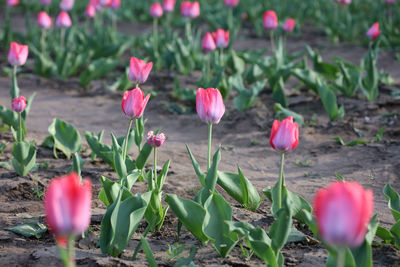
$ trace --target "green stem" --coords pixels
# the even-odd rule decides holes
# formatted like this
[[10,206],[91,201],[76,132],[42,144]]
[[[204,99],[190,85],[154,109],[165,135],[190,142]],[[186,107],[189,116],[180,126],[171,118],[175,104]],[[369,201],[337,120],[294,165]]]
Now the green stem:
[[186,30],[186,34],[187,40],[189,43],[191,47],[192,43],[191,45],[192,38],[191,23],[190,19],[187,19],[186,26],[185,24]]
[[75,238],[73,235],[68,238],[68,262],[67,267],[74,267],[76,266],[75,261],[75,246],[74,248],[75,242]]
[[61,33],[60,31],[61,38],[60,36],[61,44],[62,48],[64,48],[65,36],[65,28],[63,28],[65,27],[61,28]]
[[228,19],[228,28],[231,33],[234,27],[233,26],[233,8],[231,7],[229,8]]
[[11,102],[12,103],[14,98],[19,97],[19,89],[17,79],[17,66],[15,65],[14,64],[13,69],[12,86],[10,90]]
[[42,53],[45,53],[45,42],[46,34],[46,30],[43,28],[41,31],[41,38],[40,40]]
[[[140,127],[139,123],[140,118],[136,118],[138,119],[135,119],[135,135],[137,136],[141,135],[140,131]],[[140,155],[141,148],[141,144],[139,144],[141,143],[137,144],[139,153]]]
[[224,63],[223,59],[224,55],[223,54],[223,47],[220,47],[220,65],[223,66],[223,61]]
[[[156,222],[157,218],[155,216],[150,223],[146,228],[143,234],[143,238],[147,238],[146,237],[151,228],[153,228],[153,227]],[[134,253],[132,257],[132,260],[136,260],[137,255],[141,247],[141,241],[139,241],[139,242],[135,249]]]
[[280,170],[279,183],[278,200],[278,210],[281,209],[282,205],[282,191],[284,183],[284,159],[285,153],[283,152],[282,151],[281,156]]
[[18,142],[22,142],[23,141],[23,137],[22,132],[23,132],[22,121],[22,112],[18,112],[19,118],[19,127],[18,138]]
[[345,267],[346,250],[344,248],[340,248],[338,249],[337,262],[337,267]]
[[208,84],[210,80],[210,63],[211,51],[208,55],[207,64],[207,73],[206,75],[207,81]]
[[274,31],[272,30],[270,30],[270,36],[271,48],[273,52],[275,52],[275,48],[274,35]]
[[123,158],[124,163],[126,158],[127,152],[128,143],[129,139],[129,136],[133,121],[133,119],[131,119],[129,125],[126,136],[124,142]]
[[158,19],[156,18],[154,18],[153,23],[153,46],[154,54],[157,59],[158,56]]
[[212,125],[214,124],[210,123],[209,124],[208,144],[208,150],[207,165],[207,169],[209,169],[211,165],[211,152],[212,136]]
[[154,174],[153,179],[154,183],[158,190],[157,175],[157,149],[158,148],[154,147]]

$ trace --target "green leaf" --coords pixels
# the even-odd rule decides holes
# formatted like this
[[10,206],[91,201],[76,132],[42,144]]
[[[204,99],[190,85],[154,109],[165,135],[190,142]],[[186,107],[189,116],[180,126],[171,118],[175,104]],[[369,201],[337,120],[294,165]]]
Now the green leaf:
[[80,75],[79,80],[79,84],[84,87],[87,87],[91,81],[102,77],[117,67],[119,63],[119,59],[104,58],[100,58],[90,63],[84,72]]
[[273,98],[275,102],[279,103],[282,106],[286,108],[288,105],[288,101],[285,95],[284,84],[282,77],[280,77],[279,80],[272,89],[273,89],[272,94],[272,98]]
[[150,246],[145,237],[141,237],[141,241],[143,250],[146,256],[147,261],[150,267],[158,267],[158,265],[155,259]]
[[185,199],[179,198],[174,194],[168,194],[165,199],[165,200],[169,205],[172,210],[185,227],[196,237],[202,242],[206,242],[211,239],[206,235],[204,231],[203,224],[206,214],[206,210],[198,203],[194,201]]
[[[53,122],[49,127],[48,130],[50,134],[54,139],[54,149],[58,149],[64,153],[69,160],[72,153],[78,153],[81,149],[81,138],[79,132],[70,124],[66,122],[56,118]],[[54,157],[57,157],[56,152]]]
[[372,101],[376,99],[379,93],[378,82],[379,84],[379,74],[377,68],[377,55],[375,50],[370,49],[364,57],[361,63],[361,73],[365,74],[360,76],[360,81],[359,79],[360,88],[369,101]]
[[297,122],[299,125],[300,126],[304,124],[304,120],[303,116],[290,110],[283,107],[282,106],[281,104],[277,103],[275,103],[274,108],[277,117],[282,117],[286,118],[287,117],[292,116],[295,122]]
[[178,259],[174,265],[174,267],[198,267],[198,265],[195,265],[193,261],[198,249],[197,246],[193,245],[190,248],[189,256],[186,258],[182,258]]
[[338,108],[336,96],[333,90],[324,82],[318,82],[317,85],[317,90],[322,102],[325,109],[329,115],[331,121],[336,119],[337,118],[341,119],[339,115],[339,108]]
[[193,167],[198,178],[202,186],[206,185],[205,184],[205,176],[203,172],[202,172],[198,163],[194,157],[188,145],[186,143],[186,147],[189,155],[192,162]]
[[206,211],[206,214],[204,218],[204,233],[208,236],[213,239],[212,245],[217,252],[221,257],[226,257],[236,244],[237,243],[228,238],[229,231],[227,227],[223,222],[227,220],[232,220],[232,209],[230,205],[222,196],[217,193],[212,193],[203,205]]
[[215,153],[213,157],[213,161],[211,166],[207,173],[205,180],[205,185],[201,191],[200,191],[198,196],[199,196],[198,202],[204,205],[205,202],[212,193],[214,192],[215,188],[218,178],[218,165],[221,159],[220,147]]
[[25,176],[35,165],[36,159],[36,153],[37,149],[36,148],[32,143],[22,142],[17,142],[19,143],[14,143],[12,151],[12,155],[13,157],[11,161],[13,167],[17,174],[21,176]]
[[388,184],[384,186],[383,192],[385,196],[388,201],[388,205],[396,222],[400,221],[400,197],[398,193]]
[[112,181],[108,179],[103,176],[101,176],[100,181],[102,183],[103,187],[100,192],[98,198],[108,207],[115,202],[114,201],[118,198],[121,188],[122,186],[123,188],[123,193],[122,191],[121,201],[122,201],[131,196],[133,195],[130,191],[133,185],[136,181],[138,178],[140,174],[139,172],[134,172],[123,179],[122,184],[125,186],[123,186],[119,183]]
[[12,227],[8,228],[5,228],[5,230],[21,235],[25,237],[32,237],[41,238],[42,235],[47,232],[47,226],[39,222],[32,222],[30,223],[26,223]]
[[283,247],[285,245],[291,231],[292,225],[292,215],[290,207],[290,204],[288,199],[284,197],[282,203],[284,204],[282,208],[276,212],[276,219],[271,226],[269,231],[269,235],[272,241],[271,245],[273,250],[277,255]]
[[[0,106],[0,116],[2,120],[3,124],[5,124],[11,126],[14,130],[18,130],[19,126],[19,118],[18,113],[4,107],[5,106]],[[24,132],[26,132],[25,124],[23,123]]]
[[84,131],[84,135],[86,140],[93,153],[98,156],[102,159],[114,169],[115,169],[113,157],[113,153],[111,147],[107,145],[102,143],[102,137],[104,133],[104,131],[102,131],[98,134],[97,135],[93,133]]
[[380,226],[377,227],[376,236],[383,240],[383,242],[388,243],[394,243],[394,238],[390,231]]
[[383,134],[386,129],[386,127],[384,126],[379,129],[375,139],[374,142],[380,142],[382,140]]
[[391,227],[390,232],[392,235],[395,241],[396,246],[399,250],[400,246],[400,221],[398,221]]
[[342,138],[338,137],[334,138],[333,138],[336,142],[343,146],[347,146],[352,147],[358,145],[370,143],[370,141],[366,140],[357,139],[350,141],[346,143],[344,142]]
[[112,143],[113,159],[115,169],[120,180],[127,176],[127,170],[126,163],[123,159],[122,150],[116,138],[112,132],[111,134]]

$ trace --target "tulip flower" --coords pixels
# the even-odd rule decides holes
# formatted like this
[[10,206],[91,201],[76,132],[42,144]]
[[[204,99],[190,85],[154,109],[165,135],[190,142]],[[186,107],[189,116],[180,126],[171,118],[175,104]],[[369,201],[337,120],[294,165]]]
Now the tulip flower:
[[146,63],[142,60],[139,59],[135,57],[131,57],[130,64],[129,76],[130,80],[134,83],[136,83],[136,87],[145,82],[147,82],[146,81],[153,66],[153,62]]
[[67,28],[71,27],[72,23],[72,22],[68,13],[62,10],[56,19],[56,26],[60,28]]
[[218,30],[214,33],[212,33],[212,36],[215,42],[216,46],[217,47],[221,48],[225,48],[228,46],[229,42],[229,30],[225,31],[222,29],[216,29]]
[[21,66],[25,64],[26,63],[29,51],[29,49],[28,45],[21,45],[15,42],[11,42],[10,47],[10,49],[8,55],[8,61],[11,65],[16,66]]
[[163,11],[162,7],[160,3],[156,2],[157,3],[153,3],[150,7],[150,15],[154,18],[159,18],[163,15]]
[[379,28],[379,23],[377,22],[373,24],[369,29],[366,34],[371,40],[375,40],[381,33],[381,32]]
[[42,11],[38,13],[38,15],[37,19],[39,27],[43,29],[50,29],[52,25],[52,19],[46,12]]
[[363,243],[373,211],[373,194],[371,190],[364,190],[362,186],[355,182],[335,182],[327,187],[318,191],[314,199],[314,207],[313,211],[315,216],[319,232],[323,240],[328,244],[339,248],[338,255],[338,266],[344,266],[345,254],[344,247],[357,248]]
[[162,7],[163,7],[163,11],[167,13],[173,12],[176,2],[176,0],[163,0]]
[[96,14],[96,9],[93,5],[90,4],[86,7],[85,14],[88,18],[94,18]]
[[289,116],[281,122],[277,120],[274,121],[271,131],[270,139],[270,143],[271,147],[277,151],[281,152],[280,177],[279,175],[279,187],[280,189],[278,195],[278,211],[281,207],[282,197],[282,189],[284,185],[284,175],[283,171],[284,161],[284,157],[286,152],[294,150],[297,147],[299,138],[299,130],[297,122],[293,122],[293,117]]
[[213,51],[216,49],[216,45],[211,33],[207,32],[204,36],[202,40],[202,48],[204,52],[208,52]]
[[184,1],[181,4],[181,13],[183,17],[194,18],[198,17],[200,14],[200,7],[199,2],[195,1],[196,2]]
[[7,6],[12,7],[14,7],[18,5],[19,4],[19,0],[7,0]]
[[41,4],[46,6],[51,4],[51,0],[41,0]]
[[99,0],[99,2],[100,6],[105,7],[109,6],[112,0]]
[[[125,160],[127,152],[127,146],[130,132],[134,118],[136,122],[136,131],[139,131],[139,123],[138,119],[142,117],[145,108],[150,97],[150,93],[145,97],[143,92],[140,88],[136,88],[132,90],[125,92],[121,103],[121,107],[124,114],[130,118],[130,122],[124,143],[123,158]],[[139,148],[140,151],[140,145]]]
[[68,11],[72,9],[74,5],[74,0],[62,0],[60,4],[60,9],[63,11]]
[[227,6],[232,7],[236,7],[238,5],[239,1],[240,0],[224,0],[224,4]]
[[62,177],[53,179],[50,184],[45,193],[44,200],[44,208],[46,216],[46,222],[51,233],[55,235],[57,242],[60,246],[60,250],[66,247],[66,243],[69,242],[68,250],[67,252],[68,258],[62,261],[68,266],[74,266],[74,260],[73,243],[76,235],[82,234],[89,226],[91,215],[91,200],[92,196],[91,181],[87,179],[85,179],[82,184],[79,177],[76,173],[70,173],[70,174]]
[[263,16],[263,23],[264,27],[268,30],[274,30],[276,29],[278,25],[278,21],[277,16],[275,12],[276,11],[269,10],[265,12]]
[[14,98],[14,99],[12,103],[12,108],[15,112],[20,113],[24,111],[26,107],[27,102],[26,101],[25,97],[21,96]]
[[395,0],[386,0],[384,1],[388,4],[394,4],[395,2]]
[[149,131],[147,135],[146,141],[150,146],[154,148],[154,180],[157,176],[157,148],[161,146],[162,146],[166,139],[166,137],[164,133],[160,133],[156,134],[155,135],[153,131]]
[[291,32],[293,31],[296,24],[296,22],[293,18],[289,18],[284,22],[283,26],[283,30],[286,32]]
[[208,169],[210,168],[211,156],[211,148],[212,126],[214,124],[218,124],[225,112],[225,107],[221,93],[218,89],[210,88],[207,89],[199,88],[196,94],[196,109],[197,113],[201,120],[209,125],[208,151],[207,165]]
[[111,0],[108,6],[113,9],[119,9],[121,5],[121,0]]

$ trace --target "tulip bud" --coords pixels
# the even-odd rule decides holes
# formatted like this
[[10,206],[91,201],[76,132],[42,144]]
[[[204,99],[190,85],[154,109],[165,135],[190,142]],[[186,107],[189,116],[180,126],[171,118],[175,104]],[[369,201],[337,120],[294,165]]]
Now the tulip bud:
[[56,19],[56,26],[62,28],[67,28],[71,27],[72,23],[72,22],[68,13],[62,10]]
[[96,14],[96,9],[93,5],[89,4],[86,8],[85,13],[86,16],[90,18],[94,18]]
[[224,0],[224,4],[227,6],[232,7],[236,7],[238,5],[239,1],[240,0]]
[[395,2],[395,0],[386,0],[386,3],[389,4],[394,4]]
[[109,7],[112,9],[119,9],[121,5],[121,0],[111,0],[109,4]]
[[150,15],[154,18],[158,18],[162,16],[163,15],[163,11],[162,7],[160,3],[156,2],[157,3],[153,3],[150,7]]
[[52,18],[45,12],[43,11],[38,13],[38,17],[37,19],[39,27],[45,29],[50,29],[52,25]]
[[373,24],[367,32],[366,34],[370,39],[375,40],[381,33],[380,29],[379,28],[379,23],[377,22]]
[[11,42],[8,57],[8,62],[12,65],[21,66],[25,64],[28,56],[29,50],[29,49],[28,45],[21,45],[15,42]]
[[371,190],[364,190],[361,185],[355,182],[335,182],[327,187],[318,191],[314,200],[314,215],[315,215],[319,232],[324,241],[330,245],[337,246],[345,246],[353,248],[360,246],[364,240],[368,225],[372,216],[373,208],[373,194]]
[[74,0],[62,0],[62,2],[60,4],[60,9],[63,11],[68,11],[72,9],[74,5]]
[[286,32],[291,32],[293,31],[296,24],[296,22],[293,18],[289,18],[284,22],[283,26],[283,30]]
[[146,82],[147,79],[154,63],[150,62],[146,64],[144,61],[134,57],[131,57],[130,64],[129,77],[132,82],[141,84],[145,82]]
[[163,0],[163,8],[164,12],[168,13],[173,12],[176,2],[176,0]]
[[277,16],[275,12],[276,11],[269,10],[265,12],[263,16],[263,23],[264,27],[268,30],[274,30],[276,29],[278,25],[278,21]]
[[278,151],[284,152],[293,150],[297,147],[299,138],[299,130],[297,122],[293,122],[293,117],[289,116],[281,122],[277,120],[274,121],[271,131],[270,139],[270,143],[271,147]]
[[102,7],[100,3],[100,0],[90,0],[89,3],[89,5],[93,5],[91,6],[95,7],[96,11],[98,11],[102,10]]
[[196,94],[196,110],[198,115],[203,122],[210,124],[210,123],[214,124],[218,124],[223,115],[225,111],[225,107],[222,96],[218,89],[210,88],[207,89],[199,88]]
[[24,111],[26,107],[27,102],[26,101],[25,97],[21,96],[13,99],[12,105],[12,109],[16,112],[20,113]]
[[19,0],[7,0],[7,6],[13,7],[18,5],[19,4]]
[[208,52],[213,51],[216,49],[216,45],[212,36],[211,33],[207,32],[204,36],[202,42],[202,48],[204,52]]
[[199,2],[197,2],[183,1],[181,4],[181,13],[183,17],[195,18],[199,16],[200,14],[200,7]]
[[216,29],[218,30],[214,33],[212,33],[212,36],[217,47],[226,48],[229,44],[229,30],[225,31],[222,29]]
[[153,133],[155,132],[151,131],[149,132],[148,132],[146,140],[148,144],[152,147],[158,147],[162,146],[166,139],[166,137],[164,133],[155,134]]
[[143,91],[139,88],[137,88],[130,91],[127,91],[124,93],[121,105],[122,110],[126,116],[130,117],[131,119],[135,119],[140,118],[143,114],[145,108],[150,97],[149,93],[145,98]]
[[46,221],[50,231],[56,236],[57,241],[61,241],[62,245],[65,237],[81,234],[88,228],[91,216],[91,200],[92,196],[91,181],[87,179],[84,180],[82,185],[79,176],[75,173],[71,173],[67,175],[59,178],[53,179],[50,184],[45,193],[44,200],[44,206],[46,217]]
[[105,7],[109,6],[112,0],[99,0],[99,2],[100,6]]
[[41,0],[41,4],[44,5],[50,5],[51,4],[51,0]]

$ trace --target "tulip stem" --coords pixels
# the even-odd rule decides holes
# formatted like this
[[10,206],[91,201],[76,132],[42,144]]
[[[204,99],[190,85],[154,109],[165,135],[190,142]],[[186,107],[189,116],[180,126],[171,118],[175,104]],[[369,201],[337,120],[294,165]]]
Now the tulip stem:
[[231,7],[229,8],[228,19],[228,27],[229,31],[232,31],[234,27],[233,26],[233,7]]
[[275,45],[274,38],[274,34],[273,30],[270,30],[270,36],[271,48],[274,53],[275,51]]
[[338,249],[337,260],[337,267],[345,267],[346,251],[344,248],[340,248]]
[[158,58],[158,19],[156,18],[154,18],[153,23],[153,46],[154,54],[155,58]]
[[282,151],[281,156],[280,171],[279,182],[278,199],[278,210],[281,209],[282,205],[282,191],[284,183],[284,159],[285,153],[283,152]]
[[[153,227],[156,223],[157,219],[156,217],[153,217],[152,221],[149,223],[144,232],[142,236],[143,238],[147,238],[146,237],[148,233]],[[137,255],[142,245],[142,243],[140,240],[136,247],[134,253],[132,257],[132,260],[136,260]]]
[[18,142],[22,142],[23,139],[22,134],[23,129],[22,126],[22,112],[18,112],[19,116],[19,127],[18,138]]
[[157,181],[157,147],[154,147],[154,183],[157,188],[158,188]]
[[136,118],[138,119],[135,119],[135,136],[137,137],[134,137],[139,139],[137,140],[141,140],[137,143],[139,154],[141,150],[141,145],[140,141],[142,140],[142,136],[139,135],[142,135],[142,131],[141,133],[140,128],[139,122],[140,124],[140,118]]
[[12,103],[14,98],[19,97],[19,89],[17,79],[17,66],[15,65],[14,64],[13,69],[12,86],[10,90],[11,99],[11,103]]
[[45,41],[46,35],[46,31],[43,27],[41,34],[41,38],[40,40],[42,53],[46,52],[45,51]]
[[206,77],[207,79],[207,83],[209,83],[210,79],[210,61],[211,55],[209,52],[208,56],[207,71]]
[[64,48],[65,36],[65,28],[61,28],[60,36],[61,35],[60,37],[61,43],[62,48]]
[[207,166],[207,170],[209,169],[211,164],[210,165],[211,161],[211,151],[212,135],[212,125],[214,124],[210,123],[209,124],[208,144],[208,149]]
[[185,24],[186,28],[186,34],[187,40],[189,43],[191,47],[192,44],[192,36],[191,27],[191,23],[190,19],[187,19],[186,26]]
[[124,142],[123,159],[124,163],[126,158],[127,152],[128,143],[129,139],[130,131],[132,127],[133,119],[131,119],[129,125],[126,136]]
[[220,47],[220,65],[223,66],[223,61],[224,63],[223,56],[224,58],[223,51],[223,47]]
[[74,267],[76,266],[75,261],[75,246],[74,248],[75,242],[75,238],[72,234],[68,239],[68,263],[67,267]]

